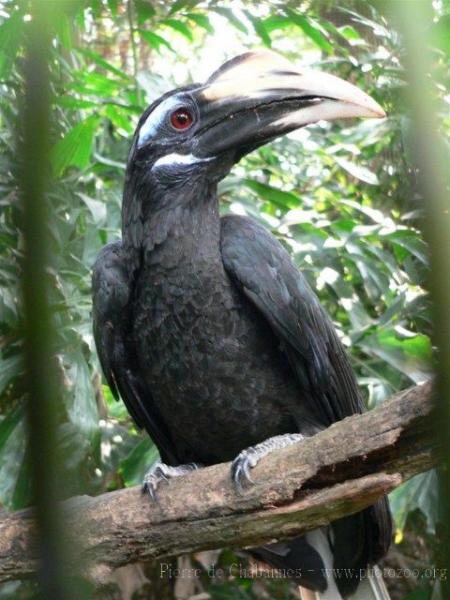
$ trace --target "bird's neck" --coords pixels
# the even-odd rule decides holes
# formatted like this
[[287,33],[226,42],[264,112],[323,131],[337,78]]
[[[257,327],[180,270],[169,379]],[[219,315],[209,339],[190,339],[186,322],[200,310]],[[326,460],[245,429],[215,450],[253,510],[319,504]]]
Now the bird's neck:
[[178,264],[213,263],[220,259],[220,219],[216,185],[211,186],[188,186],[184,189],[164,196],[164,204],[151,198],[145,203],[140,195],[139,205],[130,203],[123,211],[122,219],[124,251],[132,270],[148,265],[166,263],[171,269]]

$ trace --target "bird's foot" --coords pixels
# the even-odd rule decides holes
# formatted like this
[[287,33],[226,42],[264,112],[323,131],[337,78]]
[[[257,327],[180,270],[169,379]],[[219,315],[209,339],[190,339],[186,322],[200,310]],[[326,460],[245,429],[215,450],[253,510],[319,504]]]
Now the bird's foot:
[[269,438],[263,442],[243,450],[233,461],[231,467],[231,474],[233,482],[238,492],[242,494],[245,484],[254,483],[250,475],[250,470],[254,468],[262,458],[274,450],[283,448],[303,440],[304,436],[301,434],[285,434]]
[[157,498],[156,493],[159,486],[162,482],[167,482],[172,478],[184,475],[201,467],[196,463],[192,463],[181,465],[174,467],[167,465],[164,463],[159,462],[152,466],[150,470],[145,475],[142,486],[142,493],[148,493],[152,501],[156,502]]

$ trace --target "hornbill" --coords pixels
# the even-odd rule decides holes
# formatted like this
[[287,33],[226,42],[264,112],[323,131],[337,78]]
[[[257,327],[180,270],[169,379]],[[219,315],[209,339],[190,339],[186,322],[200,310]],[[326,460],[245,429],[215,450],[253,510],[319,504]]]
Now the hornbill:
[[[381,106],[355,86],[330,74],[301,70],[274,52],[249,52],[225,63],[204,84],[194,84],[166,93],[145,110],[137,126],[128,159],[122,205],[122,240],[103,247],[94,266],[93,283],[94,336],[103,372],[113,393],[122,397],[137,425],[145,429],[159,449],[161,462],[146,475],[144,487],[154,499],[158,483],[204,465],[232,460],[231,476],[238,490],[251,483],[250,470],[270,451],[299,441],[354,413],[363,412],[362,399],[346,353],[326,312],[283,246],[261,224],[240,215],[219,216],[217,184],[244,155],[283,134],[322,119],[386,116]],[[353,594],[360,585],[360,570],[376,562],[387,550],[391,536],[391,519],[386,498],[357,514],[334,522],[330,526],[299,538],[250,550],[253,555],[277,568],[296,569],[301,586],[324,593],[333,600]],[[370,598],[366,583],[361,598]]]

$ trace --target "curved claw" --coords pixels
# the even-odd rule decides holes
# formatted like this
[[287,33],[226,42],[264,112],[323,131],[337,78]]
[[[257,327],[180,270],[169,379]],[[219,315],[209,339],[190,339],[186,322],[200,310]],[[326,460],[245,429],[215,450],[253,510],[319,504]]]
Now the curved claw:
[[242,494],[244,490],[244,486],[246,485],[255,483],[250,474],[250,469],[257,465],[257,460],[250,453],[251,449],[242,451],[232,462],[231,471],[232,479],[237,489],[238,493]]
[[158,501],[156,492],[161,482],[166,481],[167,483],[168,479],[164,474],[162,470],[158,465],[155,469],[146,474],[143,482],[142,489],[142,494],[148,493],[153,503]]
[[195,463],[191,463],[174,467],[169,466],[163,463],[158,463],[151,468],[145,476],[142,485],[142,494],[148,493],[153,502],[158,502],[157,495],[156,493],[159,486],[162,482],[168,483],[171,478],[183,475],[193,470],[198,469],[200,465]]

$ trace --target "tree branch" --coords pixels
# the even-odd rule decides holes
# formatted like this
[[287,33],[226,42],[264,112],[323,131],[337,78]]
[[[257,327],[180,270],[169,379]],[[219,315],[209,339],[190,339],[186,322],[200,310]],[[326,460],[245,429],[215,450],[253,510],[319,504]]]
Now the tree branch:
[[[159,489],[159,503],[155,505],[136,488],[115,491],[96,497],[76,497],[64,503],[63,508],[70,535],[76,536],[85,573],[97,583],[105,582],[115,568],[129,563],[225,546],[249,546],[297,535],[364,508],[412,476],[433,467],[439,459],[439,450],[434,434],[432,387],[429,383],[402,392],[372,411],[345,419],[321,433],[298,444],[275,452],[263,460],[252,473],[255,482],[242,496],[235,492],[230,480],[230,464],[215,465],[173,480]],[[37,561],[33,540],[35,526],[32,509],[13,513],[0,513],[0,582],[29,576],[36,571]]]

